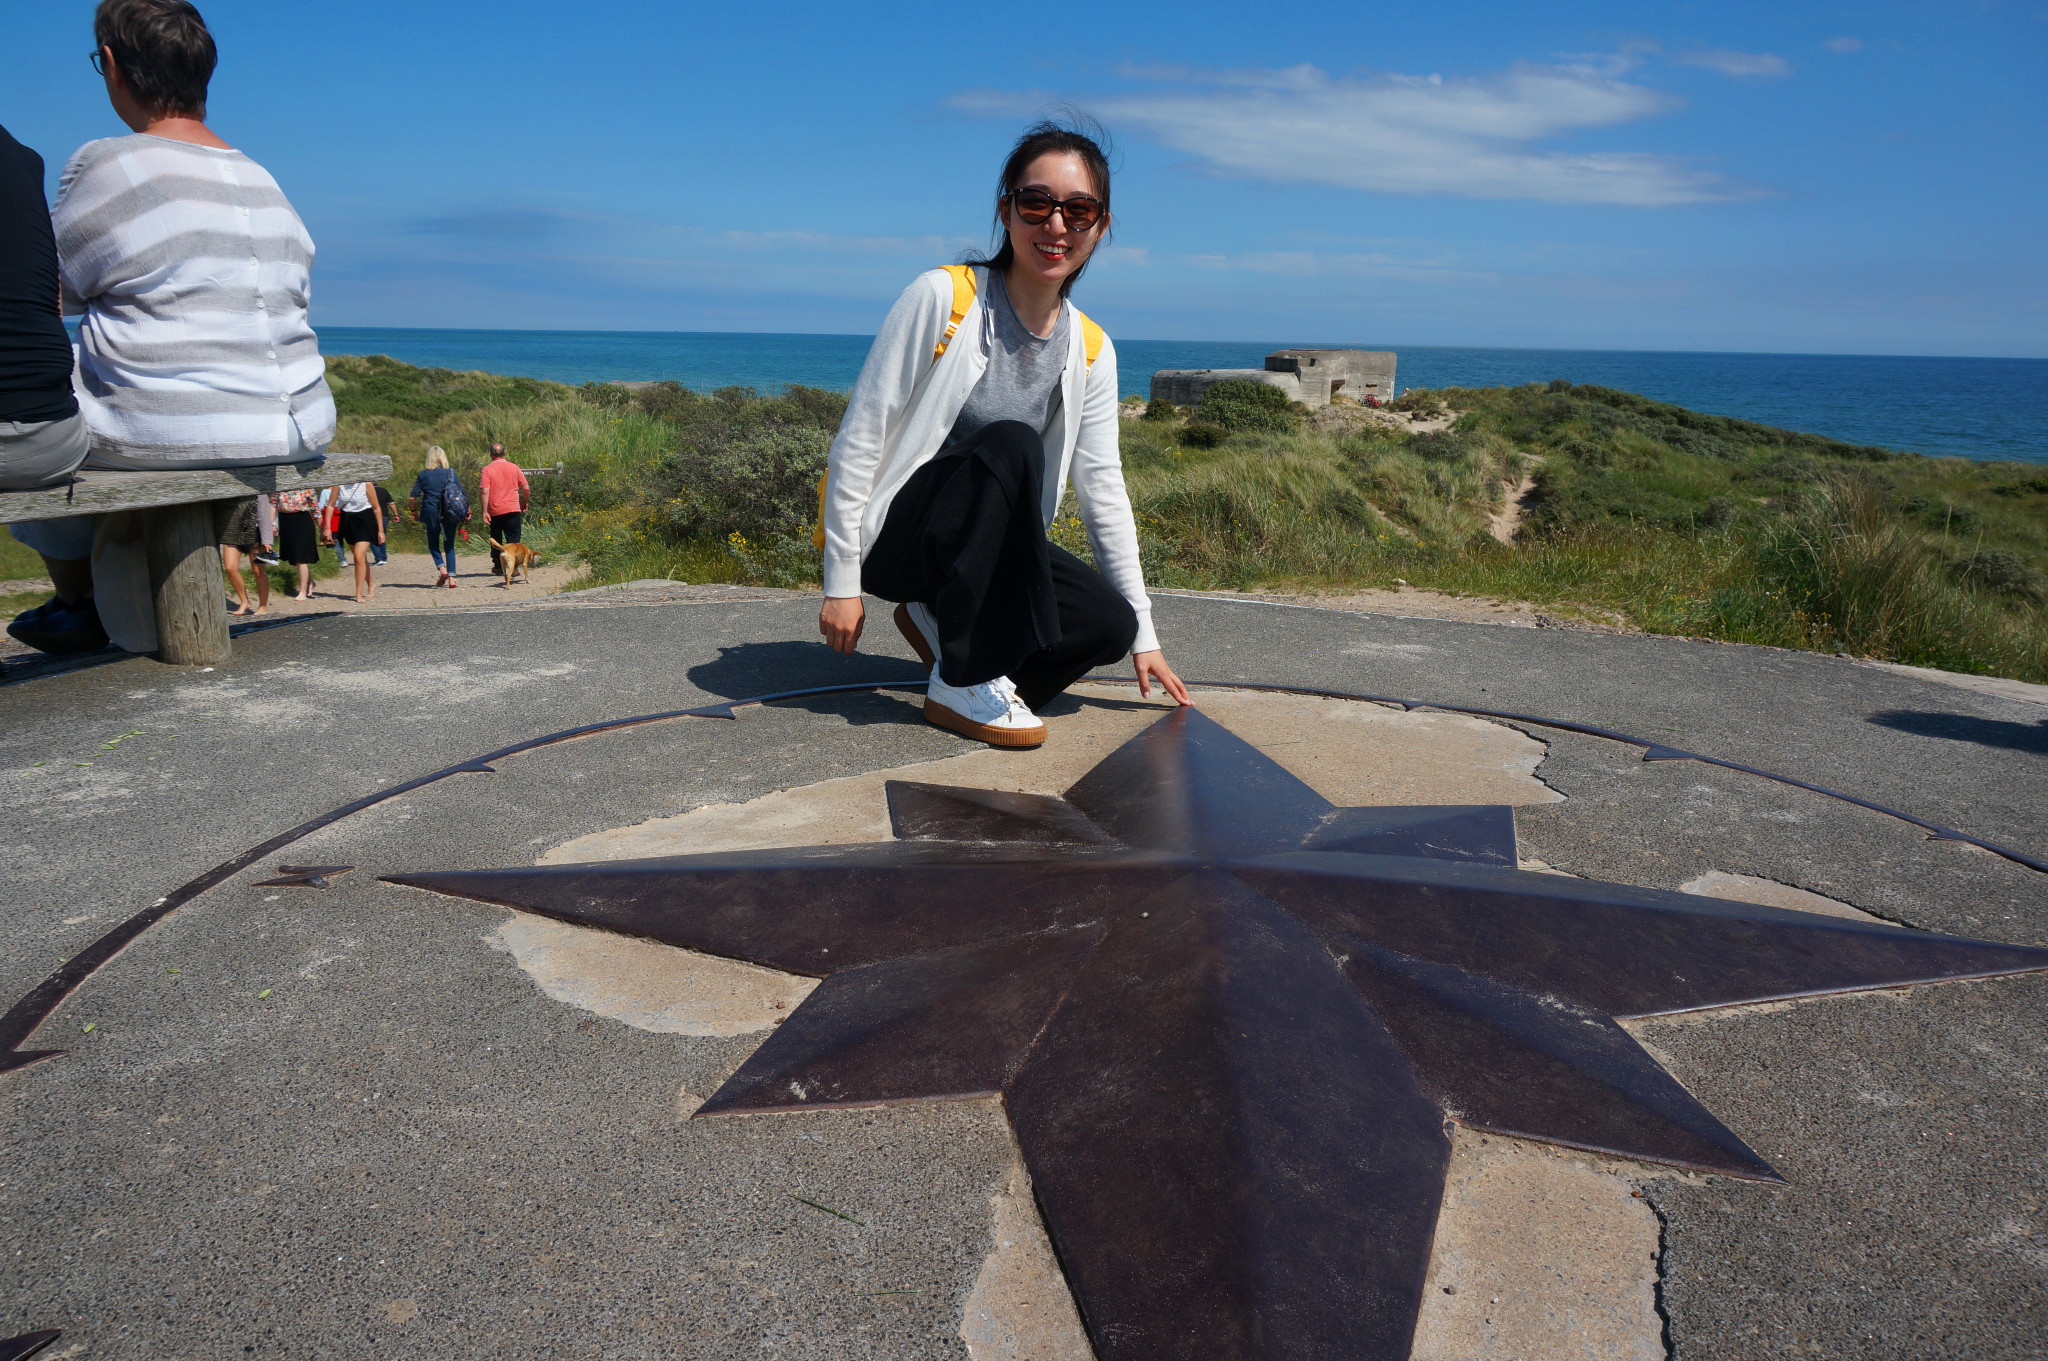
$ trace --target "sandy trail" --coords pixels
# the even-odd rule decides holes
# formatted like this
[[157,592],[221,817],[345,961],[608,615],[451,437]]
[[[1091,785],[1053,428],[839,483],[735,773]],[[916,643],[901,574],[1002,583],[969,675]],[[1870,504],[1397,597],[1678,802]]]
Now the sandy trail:
[[[489,569],[489,551],[487,545],[482,551],[458,555],[458,585],[454,590],[435,586],[436,568],[427,554],[392,552],[386,565],[373,566],[374,594],[360,605],[355,601],[352,569],[312,583],[313,598],[301,602],[273,589],[266,618],[361,608],[377,610],[474,608],[552,594],[569,587],[584,574],[580,565],[544,560],[533,568],[531,583],[522,576],[509,590]],[[250,580],[252,606],[256,597]]]

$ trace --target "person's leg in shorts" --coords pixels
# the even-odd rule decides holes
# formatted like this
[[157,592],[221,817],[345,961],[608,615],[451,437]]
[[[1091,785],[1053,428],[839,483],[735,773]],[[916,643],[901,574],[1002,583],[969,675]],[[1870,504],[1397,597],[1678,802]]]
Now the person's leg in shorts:
[[[217,515],[218,535],[223,568],[230,591],[237,603],[230,615],[267,613],[268,585],[264,568],[254,558],[259,532],[258,505],[267,498],[253,497],[240,502],[214,503],[227,508]],[[245,557],[254,570],[258,586],[258,605],[252,609],[247,588],[242,577],[242,564]]]
[[374,592],[375,586],[372,575],[370,550],[376,538],[375,512],[366,510],[343,512],[338,524],[337,541],[344,544],[353,567],[356,602],[366,602]]

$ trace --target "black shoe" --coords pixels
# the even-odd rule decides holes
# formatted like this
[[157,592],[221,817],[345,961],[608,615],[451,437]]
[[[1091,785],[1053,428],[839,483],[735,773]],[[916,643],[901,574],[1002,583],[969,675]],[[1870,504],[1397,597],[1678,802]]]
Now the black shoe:
[[100,650],[108,645],[109,639],[99,620],[94,600],[87,596],[71,606],[50,610],[47,605],[19,616],[7,626],[8,634],[27,646],[54,655],[85,653]]
[[65,607],[60,598],[53,594],[51,598],[42,604],[17,616],[13,623],[34,627],[36,622],[48,616],[62,611]]
[[264,565],[277,565],[281,560],[277,553],[266,550],[260,550],[251,555],[253,560]]

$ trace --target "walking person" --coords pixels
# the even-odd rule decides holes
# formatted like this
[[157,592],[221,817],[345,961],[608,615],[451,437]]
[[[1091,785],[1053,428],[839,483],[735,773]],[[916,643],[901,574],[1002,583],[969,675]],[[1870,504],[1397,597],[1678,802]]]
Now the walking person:
[[385,566],[388,562],[388,536],[391,526],[396,522],[396,501],[388,489],[381,482],[372,488],[378,501],[386,538],[381,538],[372,547],[373,564]]
[[[255,497],[236,504],[222,533],[220,545],[224,571],[231,591],[237,602],[229,614],[260,616],[268,613],[270,586],[267,569],[257,558],[260,536],[258,506],[267,498]],[[253,569],[256,584],[257,602],[252,610],[242,574],[242,562],[245,557]]]
[[276,508],[273,499],[268,496],[256,497],[259,545],[252,558],[256,563],[267,566],[277,564],[280,560],[275,550],[277,535]]
[[410,495],[414,516],[425,529],[429,551],[438,570],[435,586],[453,588],[457,586],[456,538],[459,528],[469,520],[471,512],[459,481],[452,469],[444,449],[436,444],[427,450],[424,467],[416,477]]
[[[505,445],[493,442],[489,447],[489,460],[479,476],[489,539],[500,545],[521,542],[523,515],[529,505],[530,485],[523,471],[506,456]],[[501,553],[495,545],[491,551],[492,570],[495,575],[502,572]]]
[[[207,94],[218,56],[213,37],[190,0],[101,0],[93,16],[93,61],[112,109],[133,135],[89,141],[65,165],[52,214],[66,313],[79,314],[76,393],[91,439],[90,467],[152,470],[239,467],[302,461],[323,452],[334,434],[335,410],[308,312],[314,244],[273,176],[205,124]],[[154,651],[157,638],[145,540],[147,512],[125,511],[92,518],[91,571],[99,619],[115,643],[130,651]]]
[[349,557],[346,545],[340,533],[340,511],[337,501],[338,487],[321,489],[318,499],[318,513],[322,545],[334,546],[338,567],[349,567]]
[[[1019,138],[1002,170],[995,207],[1000,247],[986,260],[922,274],[899,298],[877,335],[831,448],[823,515],[825,596],[818,627],[834,651],[853,653],[865,623],[862,591],[899,603],[894,623],[932,670],[924,710],[927,720],[995,746],[1030,748],[1046,740],[1037,710],[1093,668],[1131,654],[1141,695],[1156,681],[1179,704],[1191,702],[1160,650],[1140,569],[1136,528],[1120,466],[1116,355],[1107,337],[1067,300],[1074,283],[1109,230],[1110,169],[1097,141],[1079,131],[1041,122]],[[1099,572],[1045,538],[1070,477]]]
[[279,549],[283,560],[296,565],[298,584],[293,600],[311,600],[312,568],[320,558],[320,536],[316,521],[318,494],[309,488],[276,493],[271,497],[277,520]]
[[337,513],[336,540],[344,546],[349,559],[353,563],[356,603],[363,603],[373,596],[376,588],[372,573],[371,550],[386,541],[382,508],[369,483],[357,482],[334,487],[333,505]]

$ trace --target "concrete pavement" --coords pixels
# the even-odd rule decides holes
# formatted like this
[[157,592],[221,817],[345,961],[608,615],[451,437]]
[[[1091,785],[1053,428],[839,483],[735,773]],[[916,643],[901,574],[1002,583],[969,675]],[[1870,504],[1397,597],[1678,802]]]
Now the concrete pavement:
[[[714,1089],[760,1038],[651,1034],[564,1007],[487,942],[505,914],[378,884],[386,872],[525,863],[575,836],[964,750],[899,697],[861,694],[641,727],[526,754],[357,814],[203,896],[156,927],[76,993],[36,1040],[72,1054],[4,1077],[0,1334],[58,1326],[87,1356],[961,1356],[961,1302],[989,1248],[988,1206],[1010,1158],[1000,1113],[971,1104],[682,1124],[690,1100]],[[239,638],[232,662],[207,674],[127,659],[0,687],[0,799],[6,802],[0,993],[10,1002],[105,929],[208,867],[335,805],[508,743],[579,724],[766,691],[917,673],[884,618],[854,660],[815,643],[813,598],[761,591],[657,603],[309,620]],[[1730,1013],[1644,1031],[1682,1079],[1793,1183],[1644,1181],[1664,1225],[1661,1302],[1676,1357],[2038,1355],[2044,1318],[2042,1064],[2048,1061],[2048,983],[2026,978]],[[1661,638],[1403,619],[1206,598],[1161,598],[1160,629],[1184,676],[1400,694],[1599,724],[1831,786],[2036,853],[2048,850],[2048,724],[2040,707],[1824,657]],[[1531,727],[1549,750],[1536,775],[1566,799],[1520,810],[1523,854],[1572,873],[1670,889],[1711,870],[1772,878],[1916,927],[2048,945],[2048,877],[1816,795],[1689,763],[1644,764],[1637,749]],[[275,861],[355,865],[331,890],[255,888]]]

